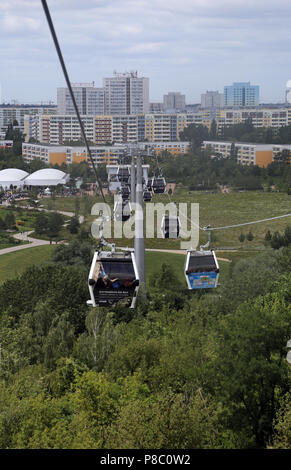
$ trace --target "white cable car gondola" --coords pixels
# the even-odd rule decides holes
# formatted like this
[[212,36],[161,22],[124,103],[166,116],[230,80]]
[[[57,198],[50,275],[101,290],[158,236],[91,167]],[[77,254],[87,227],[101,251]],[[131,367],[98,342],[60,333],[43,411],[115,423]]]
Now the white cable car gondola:
[[116,221],[120,221],[124,222],[128,220],[130,218],[131,214],[131,205],[129,201],[127,200],[124,201],[121,197],[115,204],[114,209],[114,220]]
[[166,183],[165,178],[161,177],[154,177],[152,181],[152,190],[154,194],[162,194],[165,192],[166,188]]
[[96,251],[93,258],[89,275],[88,282],[90,296],[90,300],[87,301],[87,305],[95,307],[102,306],[109,306],[121,301],[126,301],[130,309],[135,307],[139,283],[139,278],[136,265],[134,252]]
[[163,236],[163,238],[179,238],[181,226],[180,218],[176,216],[166,215],[164,215],[162,219],[161,226],[161,232]]
[[187,283],[189,289],[197,289],[216,288],[218,284],[219,272],[219,267],[215,253],[213,250],[201,251],[192,250],[188,250],[187,253],[185,268],[185,275]]
[[123,183],[127,183],[129,182],[130,174],[128,167],[120,167],[118,168],[117,177],[119,182]]

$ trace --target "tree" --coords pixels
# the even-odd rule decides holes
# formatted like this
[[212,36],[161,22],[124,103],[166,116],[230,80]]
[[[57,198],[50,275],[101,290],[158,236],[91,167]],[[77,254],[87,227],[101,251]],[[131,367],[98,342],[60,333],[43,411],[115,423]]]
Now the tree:
[[239,237],[239,241],[242,243],[243,243],[245,239],[245,236],[242,232]]
[[87,269],[91,265],[94,248],[87,239],[83,241],[79,239],[75,239],[67,244],[62,244],[57,247],[56,248],[52,255],[52,261],[60,263],[67,265],[75,265],[73,264],[81,265],[85,265]]
[[273,445],[269,446],[272,448],[279,449],[291,449],[291,393],[287,393],[283,398],[282,402],[275,419],[274,420],[274,432],[275,430],[273,441]]
[[78,216],[80,213],[80,200],[77,196],[75,199],[75,216]]
[[246,236],[246,237],[248,241],[252,241],[254,238],[254,236],[252,232],[250,231],[249,231]]
[[70,221],[68,227],[71,234],[75,234],[78,233],[80,227],[79,218],[76,216],[74,216],[70,218]]
[[272,235],[270,231],[271,230],[268,230],[265,235],[265,239],[266,243],[270,243],[272,239]]
[[285,243],[284,236],[283,236],[277,231],[276,230],[272,236],[271,242],[271,247],[276,250],[285,245]]
[[[212,365],[212,374],[209,378],[209,387],[222,402],[228,410],[230,427],[240,433],[244,430],[245,435],[249,437],[249,445],[254,445],[258,447],[263,447],[268,443],[273,431],[272,425],[277,410],[280,405],[280,396],[288,391],[288,367],[285,346],[290,335],[291,311],[287,304],[290,300],[290,283],[291,279],[290,274],[281,281],[275,292],[267,294],[252,301],[243,303],[234,314],[227,315],[220,324],[217,337],[219,344],[218,354]],[[212,387],[212,379],[216,385]]]
[[211,123],[210,133],[209,134],[209,138],[212,140],[216,140],[217,136],[217,124],[215,119],[213,119]]
[[64,222],[64,217],[62,214],[55,212],[48,214],[48,224],[47,233],[49,237],[57,237],[61,229]]
[[6,215],[5,218],[5,224],[8,229],[12,229],[15,224],[16,223],[14,213],[9,211]]
[[6,230],[7,226],[5,220],[3,220],[0,216],[0,231],[2,230]]
[[48,229],[48,216],[42,211],[37,214],[35,221],[35,230],[36,234],[41,235],[43,235],[47,233]]

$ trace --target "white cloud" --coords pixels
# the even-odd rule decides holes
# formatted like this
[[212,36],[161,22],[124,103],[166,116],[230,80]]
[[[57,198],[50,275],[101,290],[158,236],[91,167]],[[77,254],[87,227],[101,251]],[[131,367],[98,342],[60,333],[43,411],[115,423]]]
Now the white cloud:
[[[199,96],[206,85],[215,89],[238,79],[240,75],[248,74],[248,80],[261,84],[265,83],[276,92],[277,83],[285,83],[290,74],[289,45],[291,41],[290,19],[291,15],[291,0],[223,0],[127,0],[47,0],[58,38],[73,81],[93,80],[101,86],[102,78],[115,69],[135,69],[140,71],[140,67],[144,67],[143,73],[151,78],[151,90],[163,94],[161,77],[166,77],[169,89],[179,82],[181,91],[196,89]],[[14,92],[9,73],[14,62],[13,71],[18,70],[17,77],[22,75],[24,63],[29,64],[32,80],[31,95],[36,91],[35,81],[40,67],[47,69],[46,76],[39,80],[39,93],[45,92],[48,87],[55,88],[54,73],[59,67],[55,50],[40,0],[0,0],[0,46],[2,79],[11,90],[10,95]],[[26,87],[30,87],[29,70],[25,70]],[[271,77],[269,70],[276,64],[281,65]]]
[[9,32],[18,33],[21,31],[30,32],[28,31],[34,32],[39,30],[41,26],[41,21],[34,18],[16,16],[14,15],[5,15],[2,21],[2,25],[4,32]]

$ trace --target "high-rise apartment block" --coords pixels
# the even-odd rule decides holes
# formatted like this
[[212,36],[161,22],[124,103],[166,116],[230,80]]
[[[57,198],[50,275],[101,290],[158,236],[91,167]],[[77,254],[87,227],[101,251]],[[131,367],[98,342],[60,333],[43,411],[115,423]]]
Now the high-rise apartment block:
[[201,107],[204,108],[216,108],[223,107],[224,101],[224,97],[223,93],[219,93],[218,91],[206,91],[206,93],[202,94],[201,95]]
[[185,95],[184,95],[179,92],[169,92],[168,94],[164,95],[163,100],[163,105],[164,111],[168,111],[172,112],[179,111],[184,111],[186,106],[185,99]]
[[[78,109],[80,114],[85,115],[104,115],[104,89],[95,87],[93,82],[91,83],[72,83],[72,88]],[[75,111],[68,87],[57,88],[57,96],[58,114],[63,115],[74,115]]]
[[248,107],[253,106],[259,106],[259,86],[255,85],[250,85],[250,82],[236,82],[231,85],[224,87],[224,106],[228,106],[232,107],[241,106],[243,107],[248,106]]
[[103,85],[105,93],[105,114],[110,115],[144,114],[149,112],[149,78],[143,77],[138,77],[137,72],[121,73],[114,72],[114,77],[103,78]]
[[18,126],[22,132],[24,130],[24,126],[25,116],[44,115],[49,115],[56,114],[57,110],[56,106],[52,105],[43,105],[45,106],[37,105],[0,105],[0,131],[6,132],[8,125],[17,122]]

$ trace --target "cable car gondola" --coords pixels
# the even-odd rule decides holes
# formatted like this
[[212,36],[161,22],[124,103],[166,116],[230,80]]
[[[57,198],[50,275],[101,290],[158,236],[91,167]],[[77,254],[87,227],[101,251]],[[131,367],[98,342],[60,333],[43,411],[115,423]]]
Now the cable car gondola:
[[176,216],[166,215],[164,215],[162,219],[161,226],[161,231],[164,239],[165,238],[179,238],[181,226],[180,218]]
[[143,198],[144,202],[151,202],[152,198],[152,195],[151,191],[145,190],[143,193]]
[[117,177],[119,182],[123,183],[127,183],[129,182],[130,174],[128,167],[120,167],[118,168]]
[[146,187],[148,191],[152,191],[152,178],[149,178],[147,181]]
[[115,204],[114,209],[114,217],[115,221],[120,221],[124,222],[128,220],[130,218],[131,214],[131,206],[128,200],[124,201],[121,197]]
[[129,186],[123,185],[122,185],[120,190],[122,199],[124,200],[128,200],[130,195],[130,191]]
[[126,301],[130,309],[135,307],[139,283],[139,278],[136,265],[134,252],[96,251],[93,258],[88,280],[88,284],[90,297],[86,304],[94,307],[103,306],[109,306],[121,301]]
[[162,177],[154,177],[152,183],[152,190],[154,193],[155,194],[162,194],[165,192],[166,188],[166,182],[164,178]]
[[185,275],[187,283],[189,289],[198,289],[213,288],[217,287],[219,275],[219,267],[215,253],[213,250],[201,251],[192,250],[188,250],[187,253],[185,268]]

